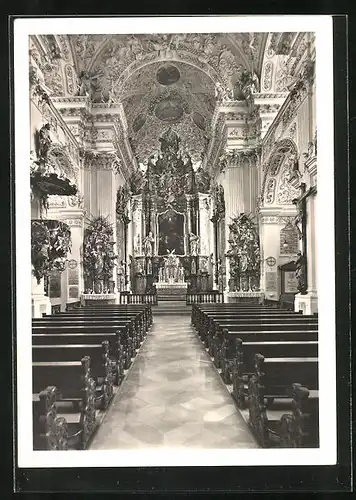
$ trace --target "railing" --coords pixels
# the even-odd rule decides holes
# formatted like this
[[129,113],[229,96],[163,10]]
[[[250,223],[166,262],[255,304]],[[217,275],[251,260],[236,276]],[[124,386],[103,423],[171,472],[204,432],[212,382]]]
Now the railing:
[[80,301],[76,301],[76,302],[67,303],[66,306],[66,311],[69,311],[77,309],[81,307],[81,305]]
[[188,305],[200,303],[223,303],[224,301],[224,294],[218,291],[209,291],[207,292],[190,292],[186,294],[186,304]]
[[157,294],[142,294],[125,292],[121,292],[120,295],[120,304],[144,304],[157,305],[158,303]]
[[56,314],[61,312],[61,305],[59,304],[55,304],[57,305],[51,305],[51,315]]

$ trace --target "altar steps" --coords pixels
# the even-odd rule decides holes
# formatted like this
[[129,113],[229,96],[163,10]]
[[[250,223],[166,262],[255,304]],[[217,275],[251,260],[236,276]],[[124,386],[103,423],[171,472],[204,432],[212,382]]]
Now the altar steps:
[[158,293],[157,296],[159,303],[163,301],[164,303],[165,301],[170,302],[174,301],[177,302],[184,302],[185,304],[186,299],[186,295],[184,294],[175,294],[177,295],[162,293]]
[[191,315],[191,306],[187,306],[185,300],[178,300],[170,298],[167,300],[163,300],[159,299],[158,305],[152,308],[153,315],[172,315],[187,316]]

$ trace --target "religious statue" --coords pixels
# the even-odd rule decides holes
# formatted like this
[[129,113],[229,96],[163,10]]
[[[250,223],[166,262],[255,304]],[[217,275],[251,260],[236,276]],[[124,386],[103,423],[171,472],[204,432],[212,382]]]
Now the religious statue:
[[50,125],[51,124],[47,123],[46,124],[42,126],[39,132],[39,154],[38,156],[43,159],[48,157],[47,156],[52,143],[52,141],[50,137]]
[[191,256],[197,256],[198,254],[198,250],[199,236],[194,235],[194,233],[190,233],[189,235],[190,253]]
[[218,102],[231,101],[233,100],[233,94],[232,90],[228,88],[223,86],[220,82],[216,82],[215,87],[215,95],[216,99]]
[[209,173],[204,169],[200,166],[195,173],[196,184],[198,192],[205,193],[209,191],[210,187],[210,183],[211,181]]
[[299,291],[303,296],[307,293],[306,286],[306,271],[307,273],[306,264],[306,259],[304,255],[302,255],[301,251],[298,251],[297,255],[297,259],[295,262],[296,266],[296,270],[295,274],[298,284],[297,286]]
[[159,138],[159,140],[161,144],[161,150],[164,156],[165,155],[173,155],[177,154],[179,147],[180,139],[178,135],[170,128]]
[[151,231],[149,231],[148,235],[144,238],[143,242],[143,246],[144,254],[146,257],[152,257],[153,253],[153,247],[154,239],[153,235]]
[[90,73],[86,71],[82,71],[78,77],[78,87],[77,96],[84,96],[92,98],[95,92],[97,85],[97,81],[102,72],[98,71],[97,73]]
[[240,252],[240,271],[241,273],[245,273],[247,271],[248,267],[248,254],[245,248],[243,248]]
[[302,230],[303,216],[303,211],[302,209],[298,207],[298,200],[294,199],[293,202],[297,207],[298,208],[298,212],[294,219],[294,224],[297,230],[300,241],[301,240],[303,236]]

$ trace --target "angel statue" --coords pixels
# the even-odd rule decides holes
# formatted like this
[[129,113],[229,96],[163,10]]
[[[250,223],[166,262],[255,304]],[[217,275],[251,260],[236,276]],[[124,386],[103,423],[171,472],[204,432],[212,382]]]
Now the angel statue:
[[92,74],[86,71],[82,71],[79,75],[78,80],[78,96],[82,96],[93,97],[97,83],[97,80],[100,74],[100,72],[98,72],[94,74]]
[[153,253],[153,247],[154,239],[153,234],[150,230],[148,234],[144,239],[143,242],[143,247],[144,253],[146,257],[152,257]]
[[52,141],[50,137],[50,125],[51,124],[47,123],[46,124],[42,126],[39,132],[39,155],[37,155],[41,158],[47,158],[48,153],[52,143]]
[[216,82],[215,89],[215,95],[216,99],[218,102],[229,101],[233,100],[233,95],[231,90],[223,86],[220,82]]
[[191,256],[197,256],[198,254],[198,250],[199,236],[194,235],[194,233],[190,233],[189,235],[190,253]]

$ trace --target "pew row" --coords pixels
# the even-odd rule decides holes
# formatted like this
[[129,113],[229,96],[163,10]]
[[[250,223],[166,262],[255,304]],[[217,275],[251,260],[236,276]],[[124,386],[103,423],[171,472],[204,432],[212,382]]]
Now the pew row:
[[[266,358],[260,354],[255,354],[255,371],[249,380],[249,394],[248,399],[249,423],[259,442],[262,447],[285,446],[295,444],[305,447],[318,447],[318,359],[304,357],[296,358]],[[303,415],[306,421],[304,425],[302,422]],[[282,404],[285,399],[288,405]],[[296,431],[298,436],[293,437]]]
[[68,446],[82,449],[86,449],[96,428],[95,391],[95,382],[90,373],[90,358],[87,356],[80,361],[52,362],[48,361],[44,362],[32,362],[32,367],[33,375],[32,379],[33,389],[33,400],[35,401],[43,389],[43,381],[49,380],[51,384],[57,388],[56,403],[57,415],[66,419],[68,430]]
[[68,425],[65,418],[57,415],[56,401],[57,397],[57,389],[53,386],[49,386],[37,394],[33,394],[33,450],[68,450]]

